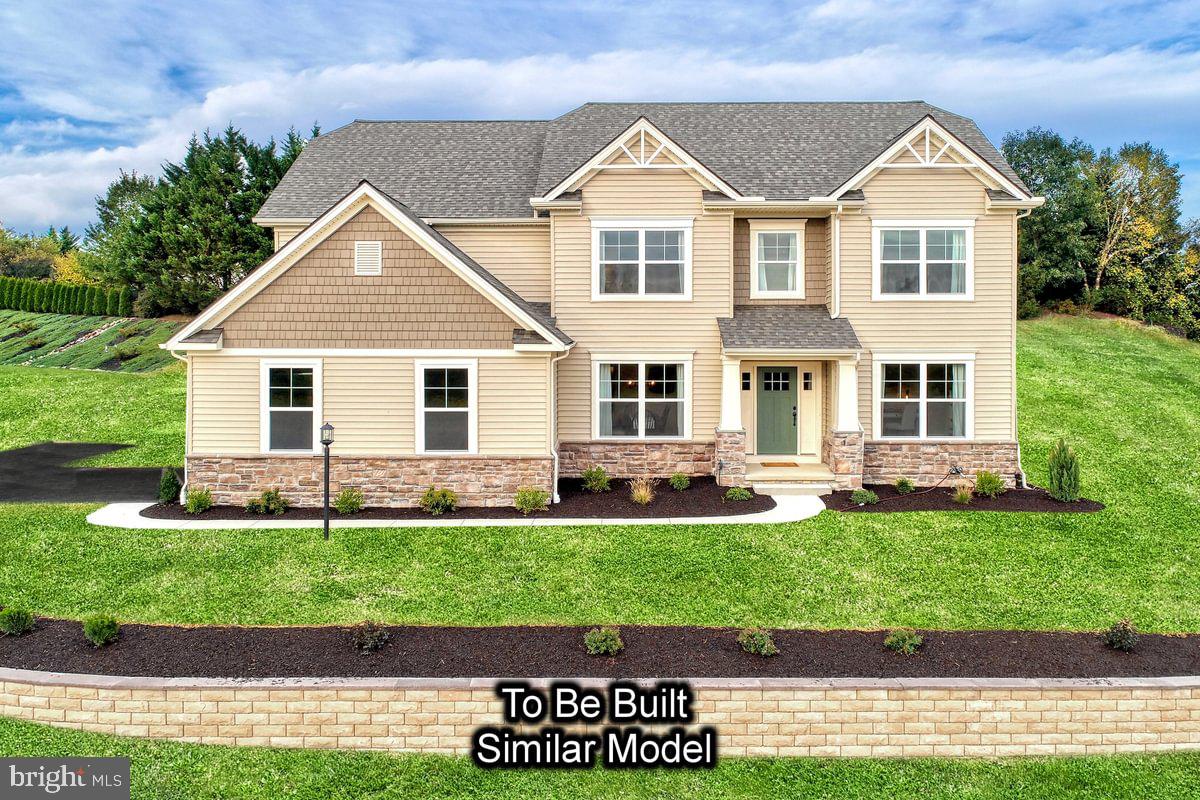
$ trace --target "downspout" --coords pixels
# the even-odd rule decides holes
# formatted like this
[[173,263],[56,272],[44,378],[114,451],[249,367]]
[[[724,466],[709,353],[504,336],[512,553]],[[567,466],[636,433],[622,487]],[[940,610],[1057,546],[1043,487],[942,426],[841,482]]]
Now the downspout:
[[[187,377],[187,387],[185,411],[185,441],[190,441],[191,388],[190,385],[190,364],[187,357],[179,355],[175,350],[167,350],[172,357],[184,363],[187,367],[189,373]],[[186,504],[187,478],[188,478],[187,469],[186,452],[183,473],[183,480],[180,487],[179,502],[182,505]]]
[[840,314],[840,221],[843,208],[842,204],[838,203],[832,221],[832,261],[831,265],[832,275],[832,301],[831,318],[838,318]]
[[550,427],[552,466],[552,503],[560,503],[560,496],[558,491],[559,471],[558,433],[557,428],[557,363],[570,354],[570,348],[559,356],[550,359]]
[[[1020,477],[1020,488],[1026,489],[1030,488],[1022,461],[1021,446],[1018,434],[1018,409],[1015,400],[1015,379],[1016,375],[1015,352],[1015,318],[1014,321],[1014,365],[1014,403],[1013,408],[1014,430],[1014,439],[1016,440],[1018,473]],[[1033,208],[1019,210],[1014,219],[1018,221],[1031,215]],[[1017,243],[1018,234],[1015,226],[1014,231],[1014,244]],[[1017,290],[1014,286],[1014,295]]]

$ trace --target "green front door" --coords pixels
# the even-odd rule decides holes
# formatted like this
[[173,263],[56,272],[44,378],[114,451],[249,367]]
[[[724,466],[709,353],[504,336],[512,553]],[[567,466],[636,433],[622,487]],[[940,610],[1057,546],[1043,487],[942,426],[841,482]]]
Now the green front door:
[[757,406],[756,421],[758,454],[797,454],[797,369],[793,367],[759,367],[757,378]]

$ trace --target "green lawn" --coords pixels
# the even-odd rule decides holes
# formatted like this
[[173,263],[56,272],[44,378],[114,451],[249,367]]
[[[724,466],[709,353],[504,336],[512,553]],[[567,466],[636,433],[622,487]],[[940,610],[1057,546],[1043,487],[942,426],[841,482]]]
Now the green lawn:
[[[824,515],[801,524],[775,526],[642,526],[622,528],[363,529],[339,532],[326,544],[315,531],[189,532],[124,531],[87,526],[83,506],[0,506],[8,556],[0,562],[0,601],[22,602],[41,614],[72,617],[106,609],[124,620],[261,624],[337,623],[372,618],[397,622],[467,624],[598,622],[793,627],[881,627],[1098,629],[1127,614],[1146,631],[1200,631],[1200,446],[1200,346],[1108,321],[1056,318],[1021,324],[1019,343],[1021,436],[1026,465],[1035,481],[1044,479],[1047,447],[1065,434],[1082,454],[1086,494],[1110,505],[1096,515],[966,514]],[[139,411],[127,416],[125,430],[150,453]],[[81,420],[63,438],[92,438]],[[171,379],[165,376],[119,376],[121,381]],[[66,424],[71,404],[54,402]],[[56,421],[40,422],[48,439]]]
[[126,756],[132,759],[132,796],[136,798],[271,798],[498,798],[776,798],[978,798],[1177,798],[1200,796],[1200,754],[1070,758],[1032,758],[995,760],[727,759],[713,771],[482,771],[463,758],[207,746],[111,737],[0,718],[0,751],[7,756]]

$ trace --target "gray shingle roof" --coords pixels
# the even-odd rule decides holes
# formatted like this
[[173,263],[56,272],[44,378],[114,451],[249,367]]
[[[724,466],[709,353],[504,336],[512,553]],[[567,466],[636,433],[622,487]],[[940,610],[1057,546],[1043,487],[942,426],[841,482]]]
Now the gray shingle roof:
[[843,317],[832,319],[824,305],[740,305],[734,307],[734,317],[717,319],[724,349],[751,348],[785,348],[791,350],[853,350],[862,347],[849,321]]
[[180,341],[185,343],[194,344],[214,344],[220,342],[223,334],[223,328],[219,327],[216,328],[199,330]]
[[828,195],[928,114],[1016,184],[1025,186],[973,121],[919,101],[873,103],[589,103],[550,121],[433,122],[429,121],[358,121],[312,140],[257,214],[264,218],[316,218],[364,179],[405,203],[422,217],[530,217],[529,198],[546,193],[643,115],[742,194],[773,199],[794,199]]

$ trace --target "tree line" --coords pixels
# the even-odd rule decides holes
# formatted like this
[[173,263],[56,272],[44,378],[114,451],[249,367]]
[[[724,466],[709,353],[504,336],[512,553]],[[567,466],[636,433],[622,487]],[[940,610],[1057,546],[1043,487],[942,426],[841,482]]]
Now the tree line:
[[133,314],[132,295],[129,289],[106,288],[96,285],[74,284],[25,278],[0,276],[0,308],[32,312],[89,315],[129,316]]

